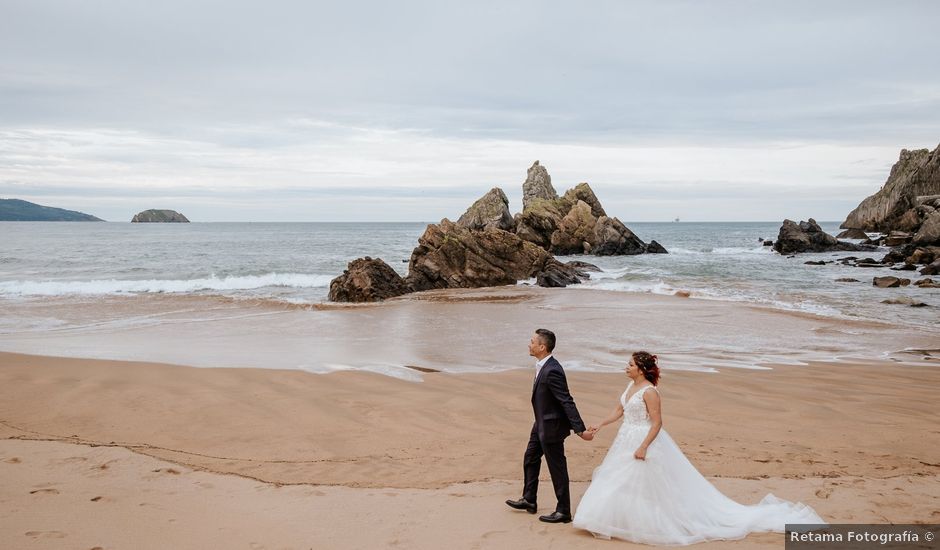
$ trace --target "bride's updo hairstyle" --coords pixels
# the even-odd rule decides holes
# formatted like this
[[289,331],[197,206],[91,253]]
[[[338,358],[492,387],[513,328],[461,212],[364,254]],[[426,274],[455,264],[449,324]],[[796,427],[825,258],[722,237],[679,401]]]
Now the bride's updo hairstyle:
[[660,377],[660,370],[658,366],[658,361],[657,356],[644,351],[639,351],[632,354],[634,362],[640,371],[647,380],[654,385],[657,385]]

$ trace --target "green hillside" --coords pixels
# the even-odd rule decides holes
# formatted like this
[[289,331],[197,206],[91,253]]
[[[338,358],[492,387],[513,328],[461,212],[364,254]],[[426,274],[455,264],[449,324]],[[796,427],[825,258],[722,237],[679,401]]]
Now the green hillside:
[[80,212],[45,206],[17,199],[0,199],[0,221],[105,221],[96,217]]

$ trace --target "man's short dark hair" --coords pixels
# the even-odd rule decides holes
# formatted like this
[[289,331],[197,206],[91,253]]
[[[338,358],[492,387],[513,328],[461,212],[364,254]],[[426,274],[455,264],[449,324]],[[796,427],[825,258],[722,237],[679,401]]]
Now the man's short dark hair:
[[539,328],[535,332],[539,337],[540,341],[545,345],[548,352],[551,353],[556,345],[556,336],[552,331],[545,329]]

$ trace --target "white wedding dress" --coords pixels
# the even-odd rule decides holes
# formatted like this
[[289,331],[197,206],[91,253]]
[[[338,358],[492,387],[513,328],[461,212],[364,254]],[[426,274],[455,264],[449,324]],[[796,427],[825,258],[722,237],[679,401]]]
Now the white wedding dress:
[[825,524],[811,507],[779,499],[768,493],[756,506],[739,504],[724,495],[696,470],[665,430],[661,430],[648,449],[645,461],[634,459],[634,453],[647,435],[651,424],[642,395],[647,391],[657,391],[651,386],[641,389],[626,399],[633,385],[632,381],[620,399],[624,409],[622,425],[603,462],[593,473],[592,482],[581,500],[574,518],[574,526],[591,532],[602,539],[612,537],[634,542],[658,545],[685,545],[704,541],[740,539],[752,532],[783,532],[786,523]]

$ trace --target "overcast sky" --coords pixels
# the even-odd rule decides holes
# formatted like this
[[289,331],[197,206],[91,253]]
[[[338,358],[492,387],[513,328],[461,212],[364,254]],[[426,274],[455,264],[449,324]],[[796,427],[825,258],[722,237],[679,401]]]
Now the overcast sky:
[[883,184],[901,149],[935,148],[940,142],[940,2],[590,1],[488,2],[134,1],[0,0],[0,198],[20,198],[124,222],[144,208],[175,208],[195,221],[430,221],[458,217],[472,201],[496,185],[504,189],[518,212],[526,169],[538,158],[548,169],[559,192],[584,180],[590,183],[609,212],[625,221],[840,219]]

